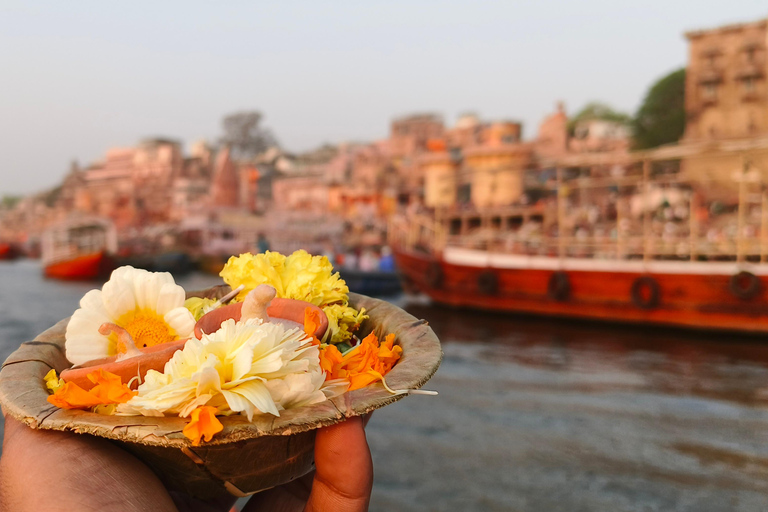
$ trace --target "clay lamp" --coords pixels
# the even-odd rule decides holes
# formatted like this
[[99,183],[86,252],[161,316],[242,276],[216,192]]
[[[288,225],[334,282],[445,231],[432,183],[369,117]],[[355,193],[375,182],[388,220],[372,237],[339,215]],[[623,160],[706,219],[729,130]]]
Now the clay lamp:
[[315,338],[320,339],[324,336],[328,326],[328,320],[322,309],[308,302],[294,299],[277,298],[275,288],[262,283],[248,294],[243,302],[227,305],[211,311],[202,316],[195,326],[194,331],[195,336],[200,339],[203,333],[208,334],[217,331],[225,320],[232,319],[239,321],[244,318],[261,318],[264,322],[281,323],[287,328],[303,328],[306,309],[309,308],[318,314],[319,324],[315,332],[311,333]]
[[89,361],[78,366],[62,371],[60,377],[66,382],[73,382],[87,391],[96,385],[86,376],[95,370],[100,369],[118,375],[123,383],[128,383],[132,389],[136,389],[146,373],[150,369],[162,372],[166,363],[178,349],[183,348],[188,338],[171,342],[164,343],[140,349],[136,347],[133,339],[126,330],[112,323],[103,323],[99,329],[100,334],[107,336],[114,333],[117,337],[119,343],[126,347],[126,351],[115,356]]

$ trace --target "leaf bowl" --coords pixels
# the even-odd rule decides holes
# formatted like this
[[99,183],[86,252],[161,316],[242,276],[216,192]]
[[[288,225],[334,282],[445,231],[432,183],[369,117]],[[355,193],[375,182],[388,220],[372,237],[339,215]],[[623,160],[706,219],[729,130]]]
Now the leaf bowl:
[[[407,395],[392,395],[379,382],[314,405],[283,411],[279,417],[266,414],[255,415],[252,421],[240,415],[220,417],[225,429],[208,442],[195,446],[181,433],[189,420],[175,417],[113,416],[96,414],[88,411],[60,409],[48,403],[44,377],[52,368],[59,373],[71,366],[64,353],[64,336],[69,319],[64,319],[32,340],[24,342],[4,363],[0,372],[0,403],[4,412],[33,428],[56,430],[103,437],[118,443],[153,469],[167,487],[204,499],[214,498],[226,493],[242,497],[285,483],[302,476],[313,469],[315,429],[340,422],[350,417],[363,415],[400,399]],[[349,304],[356,308],[365,308],[369,318],[360,326],[360,337],[374,331],[380,339],[392,332],[403,351],[402,357],[385,378],[392,389],[417,389],[428,381],[438,368],[442,355],[439,341],[427,323],[384,301],[351,293]],[[188,295],[218,299],[230,290],[225,285]]]

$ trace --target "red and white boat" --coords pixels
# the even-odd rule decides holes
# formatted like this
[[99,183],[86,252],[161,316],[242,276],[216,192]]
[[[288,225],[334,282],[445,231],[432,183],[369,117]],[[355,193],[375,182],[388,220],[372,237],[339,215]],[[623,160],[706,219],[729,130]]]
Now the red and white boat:
[[50,228],[42,236],[42,261],[46,277],[68,280],[87,280],[105,278],[115,267],[114,255],[117,251],[117,235],[113,224],[108,219],[77,217]]
[[446,248],[440,255],[431,255],[400,249],[395,249],[396,261],[406,288],[421,290],[437,302],[453,306],[500,311],[510,311],[611,321],[647,322],[696,328],[712,328],[768,332],[768,265],[742,265],[726,262],[709,263],[662,261],[601,262],[541,257],[525,257],[457,248]]
[[[437,302],[451,306],[619,322],[648,323],[693,328],[768,332],[768,177],[745,157],[743,167],[732,172],[728,191],[721,186],[691,179],[681,164],[690,149],[681,146],[629,156],[622,164],[622,172],[593,172],[599,165],[614,171],[615,162],[600,162],[589,156],[556,163],[547,168],[553,178],[547,183],[540,179],[539,198],[534,204],[483,208],[438,208],[395,220],[390,225],[390,241],[405,290],[421,291]],[[753,152],[763,157],[767,152],[764,144]]]

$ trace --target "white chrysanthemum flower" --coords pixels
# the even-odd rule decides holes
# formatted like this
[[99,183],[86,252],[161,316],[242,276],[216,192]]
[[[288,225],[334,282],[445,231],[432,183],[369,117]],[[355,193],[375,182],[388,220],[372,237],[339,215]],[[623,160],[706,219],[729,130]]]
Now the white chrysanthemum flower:
[[129,266],[117,268],[101,290],[91,290],[80,300],[80,308],[73,315],[66,329],[66,357],[75,365],[125,352],[126,348],[117,339],[117,335],[111,334],[106,336],[99,333],[99,327],[106,322],[114,323],[128,332],[139,349],[192,336],[195,323],[193,316],[184,306],[185,296],[184,289],[175,283],[169,272],[151,272]]
[[204,334],[201,340],[192,339],[166,363],[163,374],[150,370],[138,390],[138,395],[118,408],[118,414],[142,414],[148,416],[175,414],[186,418],[197,406],[206,405],[217,407],[219,414],[241,413],[251,420],[256,411],[279,416],[279,410],[302,405],[307,405],[325,400],[327,394],[323,392],[324,374],[320,367],[318,347],[312,345],[304,332],[297,328],[289,330],[279,324],[263,323],[258,318],[237,322],[231,319],[224,322],[219,330],[211,334]]

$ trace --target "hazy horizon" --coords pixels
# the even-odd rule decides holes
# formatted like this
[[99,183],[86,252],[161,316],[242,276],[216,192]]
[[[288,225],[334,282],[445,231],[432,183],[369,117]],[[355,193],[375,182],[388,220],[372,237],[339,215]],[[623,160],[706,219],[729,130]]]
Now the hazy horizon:
[[649,0],[642,5],[586,0],[579,2],[403,2],[328,5],[303,2],[261,6],[243,2],[215,5],[192,2],[109,4],[88,1],[76,4],[6,2],[0,9],[0,63],[3,71],[0,126],[5,158],[0,177],[0,194],[28,194],[58,185],[75,158],[82,166],[103,157],[108,148],[132,146],[145,137],[160,136],[182,140],[186,151],[195,139],[217,140],[222,116],[240,110],[258,110],[285,150],[300,152],[328,143],[377,140],[387,136],[391,119],[414,112],[436,112],[450,125],[461,112],[474,111],[483,119],[516,119],[523,122],[525,139],[535,135],[539,122],[563,100],[570,115],[594,99],[632,115],[653,81],[687,63],[686,31],[760,19],[768,15],[764,0],[725,3],[706,0],[695,5]]

